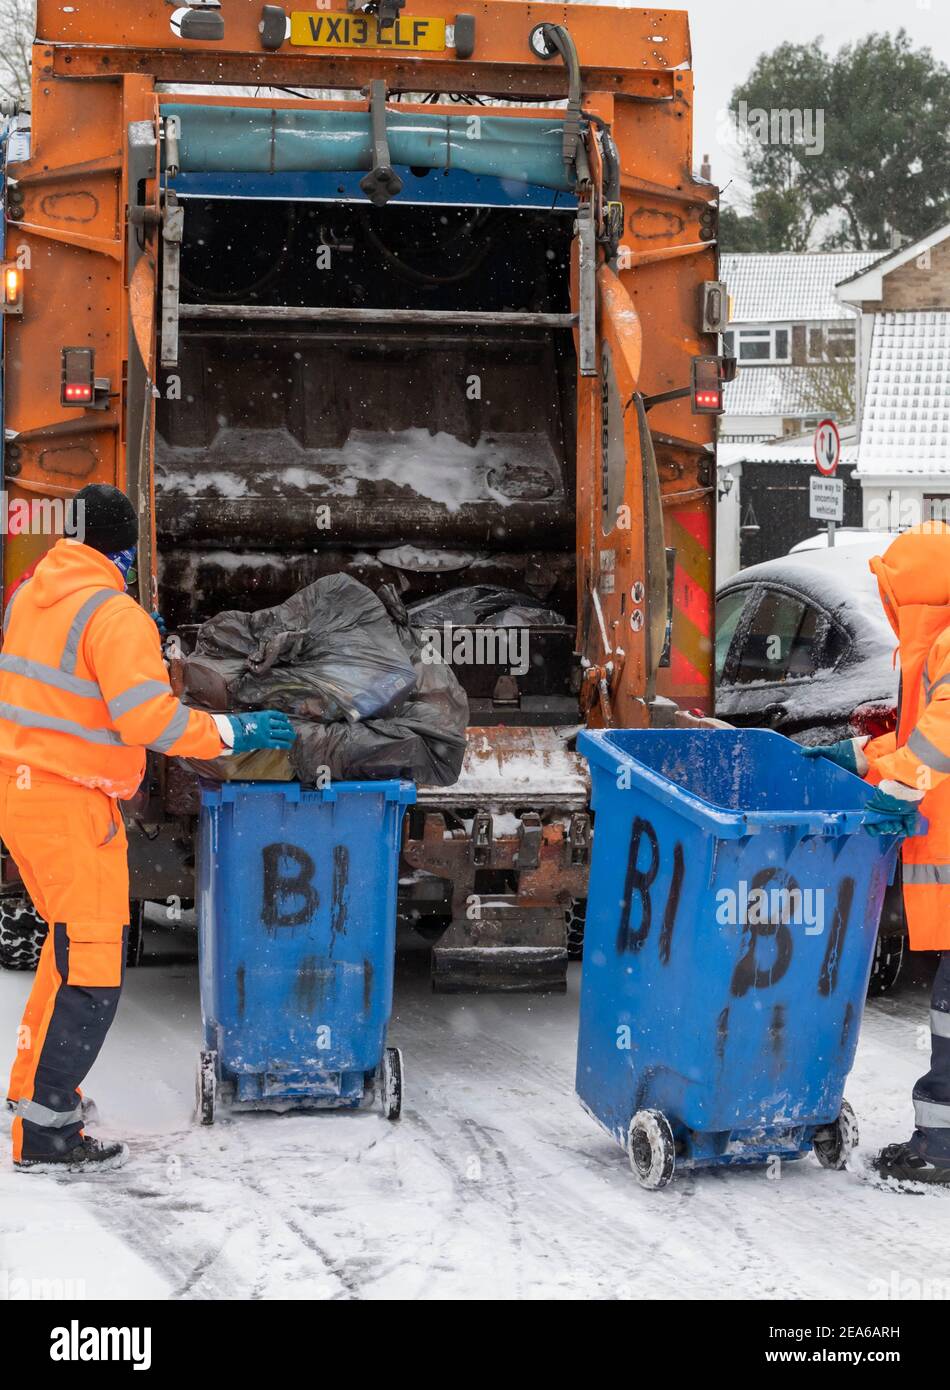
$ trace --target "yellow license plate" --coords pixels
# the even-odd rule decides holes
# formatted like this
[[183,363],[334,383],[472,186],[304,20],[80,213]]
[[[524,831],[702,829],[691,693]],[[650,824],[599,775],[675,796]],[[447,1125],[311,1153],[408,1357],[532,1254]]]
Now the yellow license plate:
[[343,49],[366,48],[391,48],[403,50],[445,51],[446,47],[446,22],[443,18],[400,17],[394,25],[380,31],[374,16],[333,12],[294,12],[291,16],[291,45]]

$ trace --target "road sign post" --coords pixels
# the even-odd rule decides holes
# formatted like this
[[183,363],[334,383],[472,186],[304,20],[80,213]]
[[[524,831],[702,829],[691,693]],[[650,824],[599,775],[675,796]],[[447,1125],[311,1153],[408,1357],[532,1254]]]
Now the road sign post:
[[836,525],[843,521],[844,483],[835,477],[841,453],[841,441],[837,426],[832,419],[824,419],[819,424],[814,434],[813,451],[819,475],[810,478],[810,518],[827,521],[828,541],[829,548],[834,546]]

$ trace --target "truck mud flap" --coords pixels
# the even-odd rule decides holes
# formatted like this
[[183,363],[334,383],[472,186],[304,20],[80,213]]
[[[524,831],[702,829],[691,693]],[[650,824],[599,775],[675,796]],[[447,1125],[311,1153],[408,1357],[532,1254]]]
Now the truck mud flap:
[[485,992],[565,992],[568,956],[566,948],[538,946],[444,946],[439,944],[432,951],[432,979],[434,991],[442,993]]

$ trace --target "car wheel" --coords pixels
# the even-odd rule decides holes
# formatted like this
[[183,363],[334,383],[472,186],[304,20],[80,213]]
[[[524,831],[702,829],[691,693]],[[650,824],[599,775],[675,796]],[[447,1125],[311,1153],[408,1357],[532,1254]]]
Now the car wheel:
[[875,997],[889,993],[895,986],[900,975],[904,958],[905,940],[902,935],[886,934],[881,932],[877,938],[868,989],[868,997]]
[[135,968],[141,965],[144,948],[145,930],[145,903],[141,901],[132,901],[130,905],[130,921],[128,931],[126,949],[126,968]]

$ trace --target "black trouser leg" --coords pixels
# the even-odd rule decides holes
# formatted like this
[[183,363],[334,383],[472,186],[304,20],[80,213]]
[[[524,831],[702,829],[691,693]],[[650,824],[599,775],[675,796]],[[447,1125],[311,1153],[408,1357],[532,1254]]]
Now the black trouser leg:
[[[57,968],[63,981],[57,988],[50,1019],[36,1062],[32,1099],[19,1101],[17,1112],[23,1123],[22,1158],[38,1159],[59,1157],[80,1143],[82,1126],[81,1102],[78,1088],[95,1062],[115,1016],[122,986],[104,988],[68,984],[68,945],[65,925],[53,926]],[[124,957],[126,933],[124,931],[122,947]]]
[[943,1164],[950,1162],[950,951],[942,952],[934,984],[931,1005],[931,1068],[915,1085],[913,1093],[916,1128],[913,1145],[921,1155],[932,1162]]

